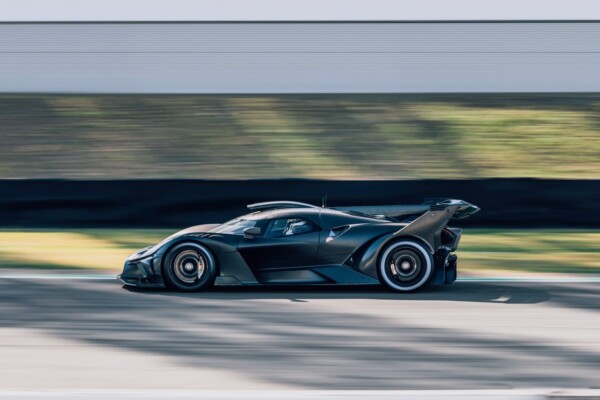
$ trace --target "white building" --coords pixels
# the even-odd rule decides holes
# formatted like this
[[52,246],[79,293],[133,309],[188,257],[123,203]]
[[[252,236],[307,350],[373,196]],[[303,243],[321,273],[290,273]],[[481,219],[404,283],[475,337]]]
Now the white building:
[[23,0],[19,2],[0,1],[0,92],[123,93],[392,93],[415,92],[599,92],[600,88],[600,7],[595,1],[469,0],[452,2],[437,0],[407,2],[384,0],[277,1],[227,0],[215,2],[109,0],[102,2]]

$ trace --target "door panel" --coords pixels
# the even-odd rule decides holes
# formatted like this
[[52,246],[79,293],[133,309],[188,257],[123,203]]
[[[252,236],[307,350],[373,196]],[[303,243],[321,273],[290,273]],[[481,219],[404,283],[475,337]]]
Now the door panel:
[[249,239],[243,238],[238,245],[238,250],[250,268],[256,271],[268,269],[283,269],[313,265],[315,261],[320,237],[320,231],[296,235],[272,238],[262,236]]

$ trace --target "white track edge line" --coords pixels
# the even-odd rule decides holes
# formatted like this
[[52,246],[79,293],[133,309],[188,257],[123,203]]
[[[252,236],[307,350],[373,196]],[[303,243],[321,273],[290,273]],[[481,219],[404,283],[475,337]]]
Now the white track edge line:
[[123,398],[173,399],[182,398],[223,399],[299,399],[325,400],[345,398],[362,399],[384,398],[389,399],[449,399],[475,398],[496,399],[546,399],[566,397],[585,398],[600,396],[600,389],[594,389],[524,388],[522,389],[484,389],[462,390],[167,390],[163,389],[151,390],[71,389],[50,390],[0,390],[0,399],[7,398],[13,399],[24,398],[30,399],[45,398],[63,398],[67,399],[92,398],[108,398],[112,399]]
[[[471,282],[475,283],[496,282],[500,283],[505,282],[509,283],[513,282],[517,283],[521,282],[560,283],[581,283],[600,282],[600,276],[580,277],[546,277],[542,276],[536,277],[459,277],[456,282]],[[42,273],[29,274],[7,273],[0,273],[0,279],[17,279],[40,280],[111,280],[117,280],[116,275],[112,274],[76,274],[56,273],[40,274]]]

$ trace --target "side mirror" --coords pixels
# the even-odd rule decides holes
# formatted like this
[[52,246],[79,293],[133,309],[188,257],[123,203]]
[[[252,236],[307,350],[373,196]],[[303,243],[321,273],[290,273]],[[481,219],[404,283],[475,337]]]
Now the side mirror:
[[259,227],[250,227],[252,228],[247,228],[243,230],[244,238],[249,239],[251,239],[257,236],[261,235],[261,228]]

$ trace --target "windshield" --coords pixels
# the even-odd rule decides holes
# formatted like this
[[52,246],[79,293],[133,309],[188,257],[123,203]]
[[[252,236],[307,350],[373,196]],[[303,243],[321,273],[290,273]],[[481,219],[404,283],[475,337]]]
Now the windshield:
[[237,235],[241,235],[245,229],[250,228],[256,226],[257,220],[250,220],[238,218],[230,221],[226,222],[219,226],[208,231],[212,233],[217,233]]

